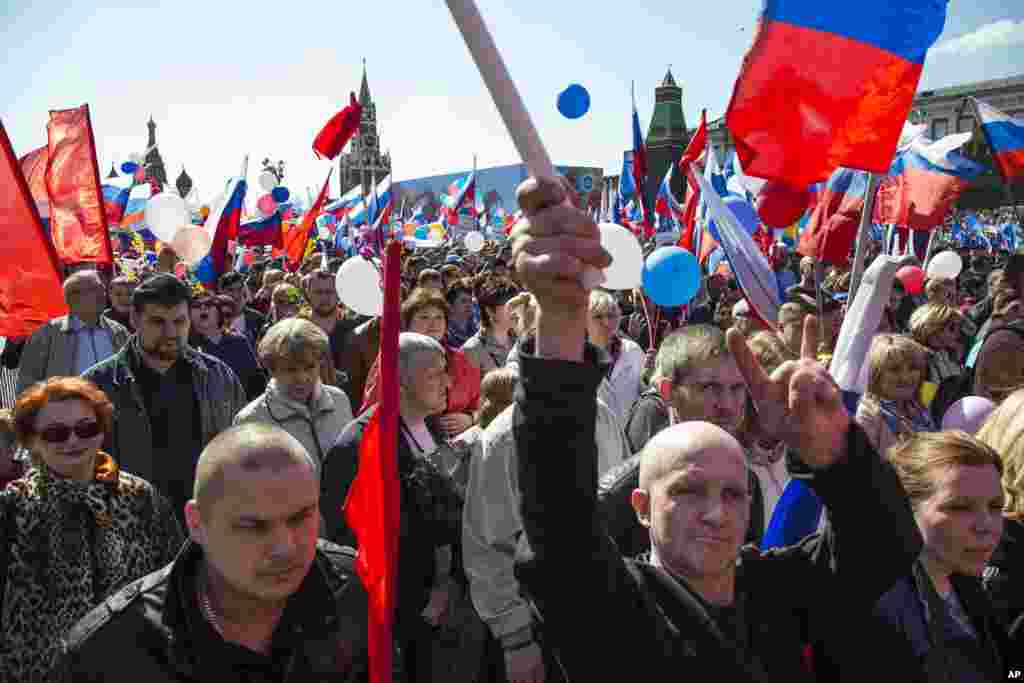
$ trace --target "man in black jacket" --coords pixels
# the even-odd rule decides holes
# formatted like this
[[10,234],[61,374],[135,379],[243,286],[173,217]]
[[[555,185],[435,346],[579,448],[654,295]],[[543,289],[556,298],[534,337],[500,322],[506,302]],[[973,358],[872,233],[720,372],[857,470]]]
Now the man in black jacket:
[[273,681],[282,683],[318,680],[350,681],[365,680],[367,598],[353,567],[354,552],[317,539],[319,519],[319,484],[315,465],[298,441],[278,427],[250,423],[225,431],[204,450],[198,466],[194,497],[185,509],[191,539],[172,564],[123,588],[86,615],[65,637],[60,670],[64,682],[130,681],[165,682]]
[[513,235],[517,272],[540,304],[536,356],[522,356],[516,434],[523,533],[516,574],[534,599],[569,680],[629,680],[648,674],[712,672],[715,680],[814,681],[814,646],[840,636],[849,616],[866,612],[891,585],[909,570],[921,549],[921,539],[903,489],[891,467],[881,460],[845,412],[837,386],[815,360],[816,322],[812,316],[805,327],[801,361],[786,363],[768,378],[739,334],[729,334],[730,347],[758,409],[761,427],[790,445],[790,473],[808,481],[829,508],[831,525],[824,536],[812,536],[795,546],[763,554],[753,547],[740,548],[748,501],[745,467],[738,442],[714,425],[691,423],[675,426],[644,450],[640,487],[633,494],[634,508],[652,536],[651,562],[624,561],[610,541],[597,510],[595,488],[594,398],[601,376],[593,351],[585,345],[587,291],[582,284],[585,268],[608,265],[594,222],[584,213],[563,204],[565,192],[558,179],[529,179],[518,191],[524,214]]

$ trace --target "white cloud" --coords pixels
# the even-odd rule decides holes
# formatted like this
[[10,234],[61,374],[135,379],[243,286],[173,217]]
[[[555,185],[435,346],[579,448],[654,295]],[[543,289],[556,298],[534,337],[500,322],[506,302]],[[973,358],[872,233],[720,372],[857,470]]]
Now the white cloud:
[[1024,20],[1016,21],[1009,19],[1002,19],[982,26],[970,33],[941,42],[932,49],[932,53],[941,54],[966,55],[985,50],[1007,47],[1024,43]]

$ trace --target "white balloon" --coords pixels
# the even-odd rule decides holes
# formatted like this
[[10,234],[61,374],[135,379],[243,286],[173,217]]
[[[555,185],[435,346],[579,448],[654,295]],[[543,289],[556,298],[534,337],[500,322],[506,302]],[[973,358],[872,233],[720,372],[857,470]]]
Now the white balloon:
[[485,244],[485,238],[479,231],[472,231],[467,233],[464,239],[465,246],[470,253],[477,253],[481,251]]
[[612,256],[612,264],[603,272],[604,278],[603,287],[613,290],[626,290],[640,287],[642,282],[642,273],[644,262],[642,248],[637,238],[625,227],[612,223],[599,223],[601,246]]
[[265,171],[259,175],[258,181],[260,186],[265,192],[271,192],[278,184],[277,180],[273,173]]
[[160,241],[168,243],[172,242],[175,235],[182,226],[190,223],[190,213],[185,200],[175,193],[163,192],[149,199],[145,209],[145,221],[150,230]]
[[373,316],[381,316],[383,309],[383,294],[380,284],[380,275],[374,264],[360,256],[355,256],[345,261],[340,267],[336,276],[336,288],[340,301],[346,306],[359,314]]
[[934,256],[927,266],[926,274],[928,278],[941,279],[954,279],[958,277],[963,267],[963,262],[960,256],[954,251],[945,251]]
[[178,230],[170,244],[175,253],[190,267],[199,263],[210,251],[212,244],[212,237],[202,226],[187,225]]

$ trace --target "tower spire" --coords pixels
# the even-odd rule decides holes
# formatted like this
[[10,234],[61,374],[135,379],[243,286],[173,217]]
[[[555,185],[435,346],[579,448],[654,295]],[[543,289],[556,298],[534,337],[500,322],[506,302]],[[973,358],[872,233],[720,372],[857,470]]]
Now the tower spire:
[[370,103],[371,99],[368,83],[366,67],[366,60],[364,57],[362,61],[363,65],[363,71],[359,99],[360,104],[364,106]]

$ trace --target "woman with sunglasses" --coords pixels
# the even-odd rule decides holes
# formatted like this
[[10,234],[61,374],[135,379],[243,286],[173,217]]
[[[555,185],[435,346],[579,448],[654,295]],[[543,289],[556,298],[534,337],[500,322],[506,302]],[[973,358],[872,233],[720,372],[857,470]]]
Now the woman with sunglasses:
[[55,377],[31,387],[20,396],[14,409],[14,428],[19,443],[31,453],[32,466],[24,476],[0,491],[0,671],[4,680],[33,681],[57,680],[55,668],[61,636],[92,608],[121,587],[170,563],[183,543],[183,535],[167,499],[145,481],[120,469],[110,456],[98,450],[113,425],[113,407],[103,392],[90,382],[77,377]]

